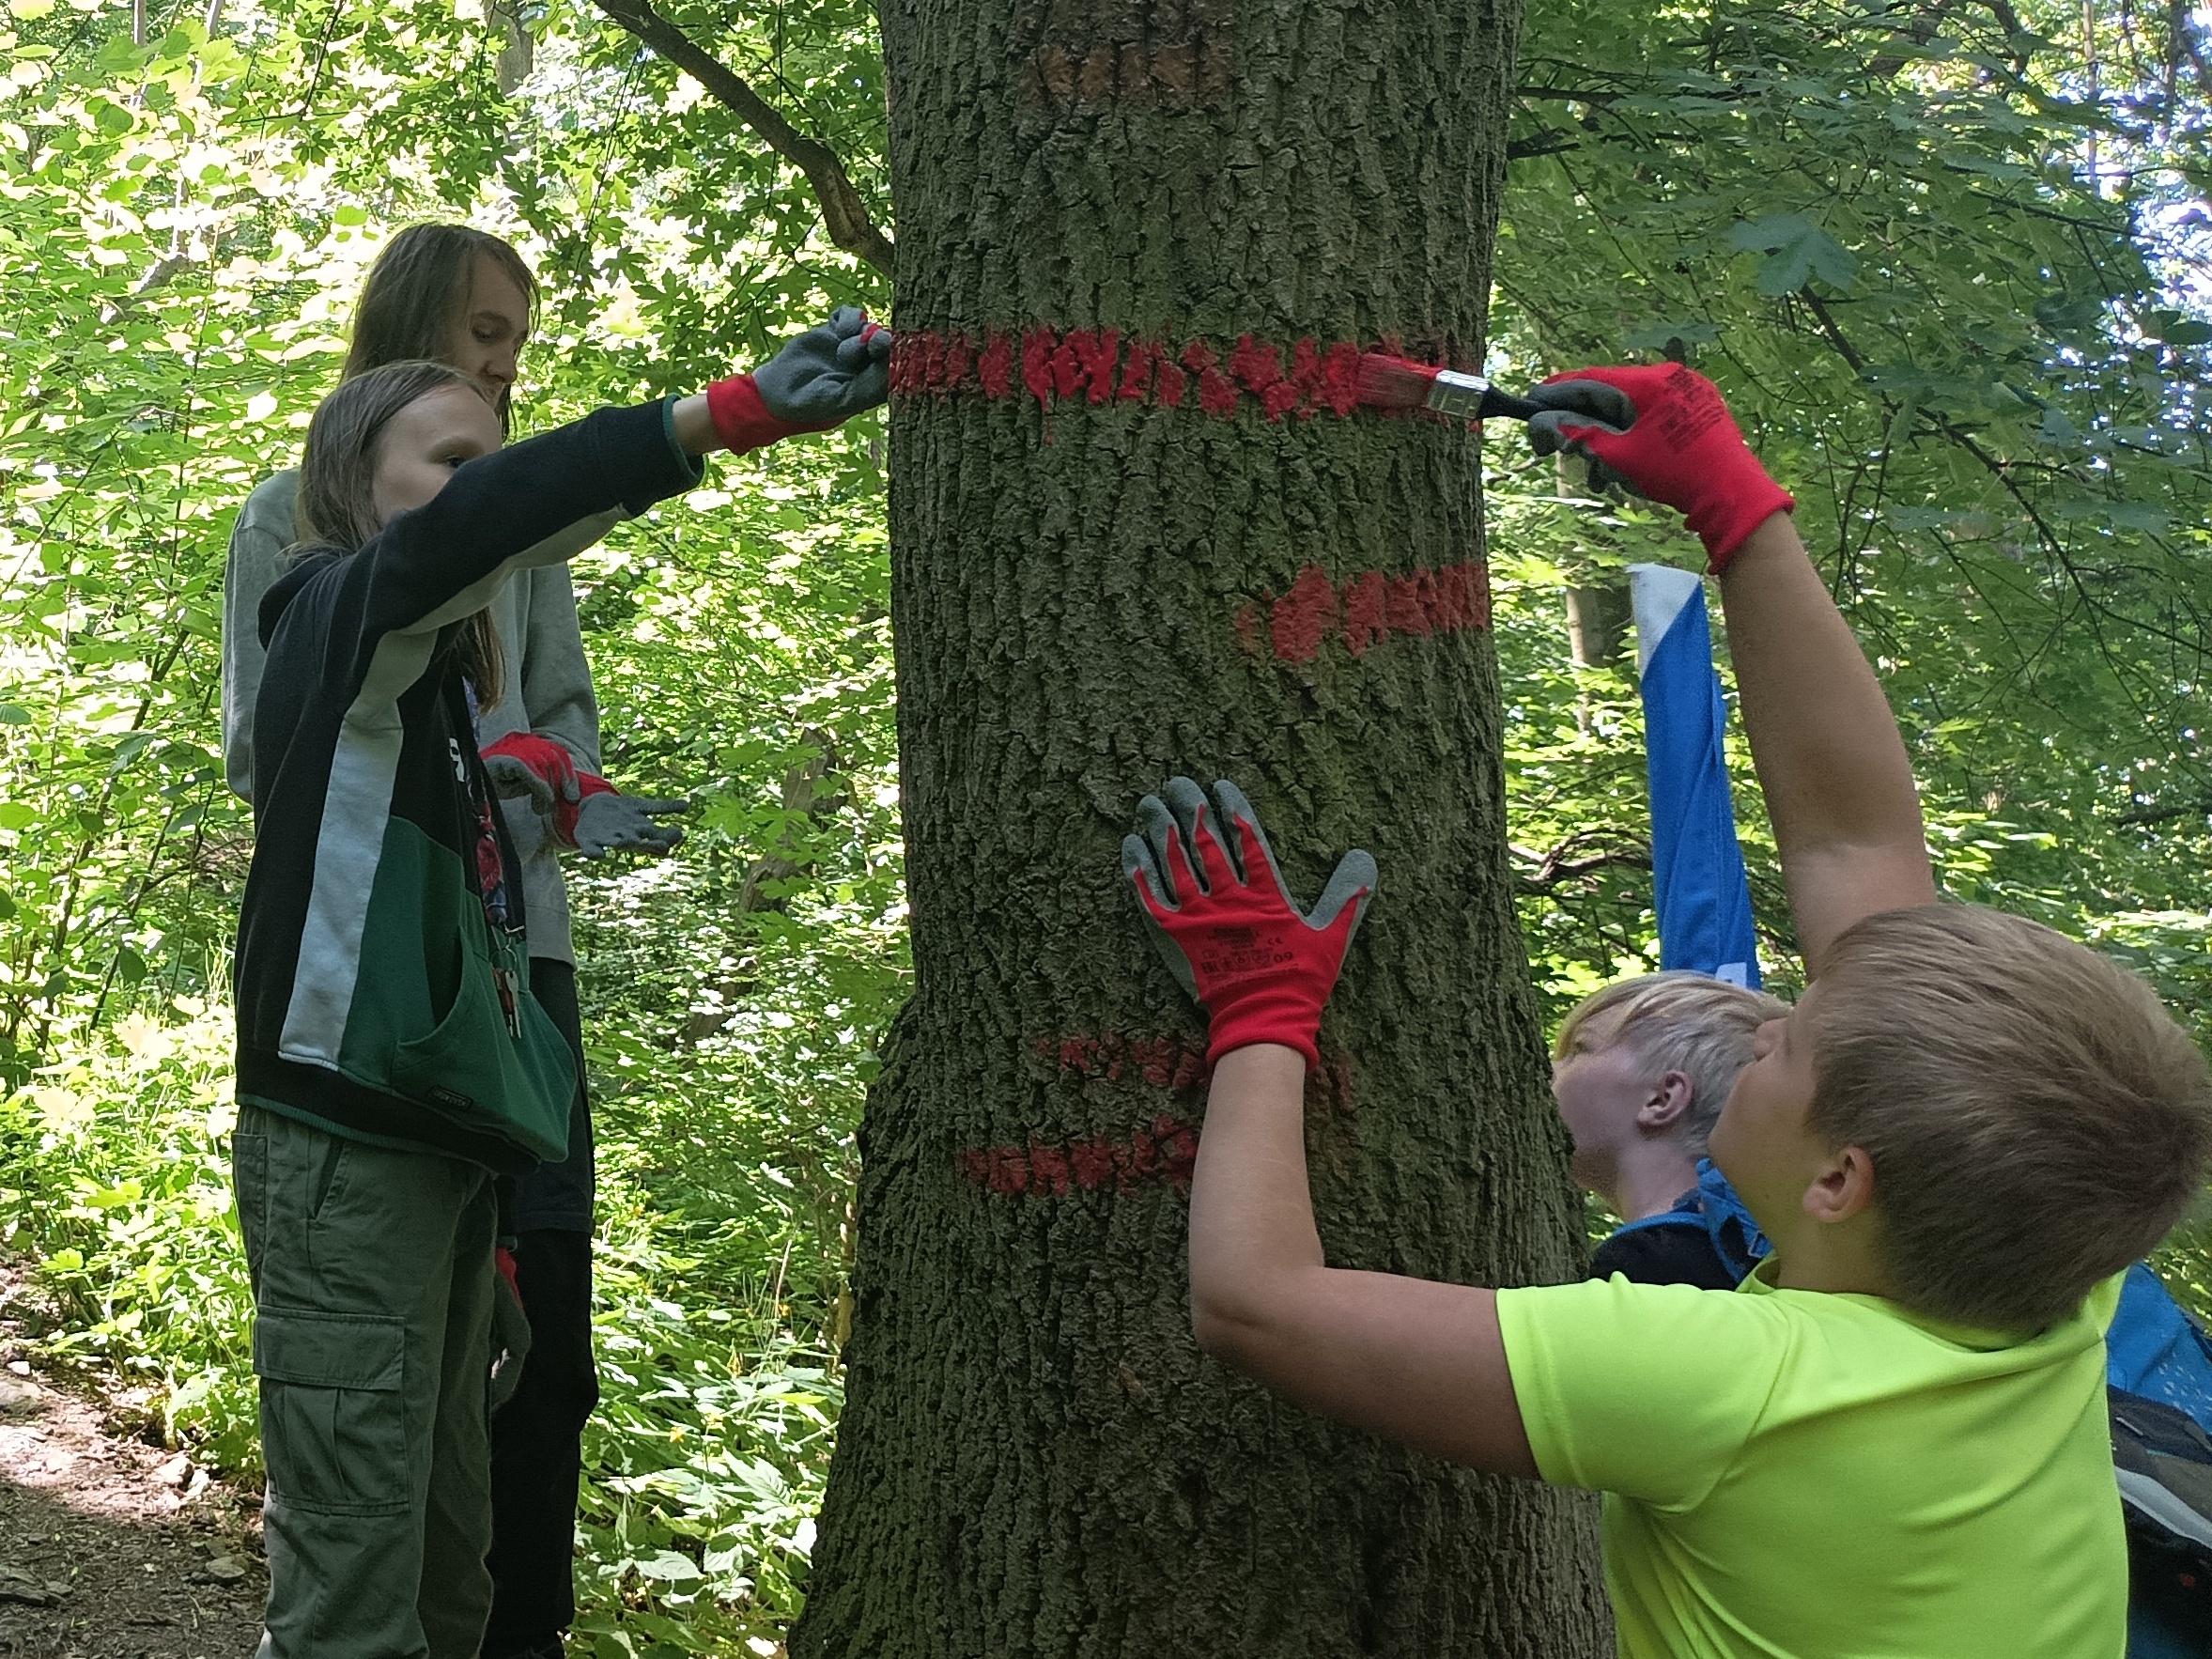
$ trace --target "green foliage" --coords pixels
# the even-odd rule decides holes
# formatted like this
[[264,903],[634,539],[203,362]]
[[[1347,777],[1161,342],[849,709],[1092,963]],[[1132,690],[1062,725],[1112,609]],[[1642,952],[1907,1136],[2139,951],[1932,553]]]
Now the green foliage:
[[[0,1244],[39,1256],[52,1356],[107,1372],[198,1458],[255,1476],[244,1270],[227,1195],[225,958],[251,830],[219,767],[218,606],[229,521],[253,482],[288,460],[336,366],[351,293],[386,233],[420,217],[466,217],[515,236],[546,283],[518,408],[525,429],[721,373],[839,302],[886,302],[882,281],[828,246],[805,181],[696,85],[577,0],[527,9],[534,73],[501,90],[506,24],[474,0],[255,0],[150,9],[142,43],[116,0],[9,0],[0,34]],[[2208,100],[2194,14],[2096,3],[2092,76],[2080,7],[1570,1],[1530,8],[1499,257],[1492,368],[1508,384],[1589,361],[1681,354],[1722,380],[1879,666],[1906,729],[1946,889],[2042,916],[2129,961],[2212,1037],[2212,773],[2201,744],[2209,492],[2200,426],[2212,336],[2198,279]],[[573,872],[603,1168],[598,1330],[606,1398],[587,1443],[581,1634],[598,1654],[770,1651],[802,1594],[809,1529],[838,1405],[857,1104],[906,977],[879,430],[874,422],[719,468],[707,489],[626,528],[575,567],[614,781],[701,803],[677,861]],[[1531,965],[1553,1009],[1653,957],[1641,722],[1630,654],[1578,666],[1567,649],[1566,595],[1600,618],[1630,560],[1695,558],[1669,514],[1574,489],[1506,433],[1491,453],[1491,542],[1513,839]],[[798,0],[741,11],[685,0],[665,11],[843,158],[869,209],[887,224],[883,73],[869,10],[851,0]],[[1740,752],[1739,811],[1773,979],[1794,982],[1787,909],[1758,795]],[[2200,1227],[2160,1256],[2171,1282],[2212,1309],[2212,1252]]]

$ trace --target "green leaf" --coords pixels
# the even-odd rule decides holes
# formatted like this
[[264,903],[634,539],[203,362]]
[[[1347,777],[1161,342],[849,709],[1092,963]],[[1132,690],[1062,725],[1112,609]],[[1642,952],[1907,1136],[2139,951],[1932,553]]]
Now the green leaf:
[[2096,499],[2059,500],[2049,510],[2049,516],[2064,522],[2093,520],[2108,521],[2117,528],[2156,532],[2165,529],[2172,521],[2172,512],[2157,504],[2135,501]]
[[1784,213],[1737,225],[1730,233],[1731,245],[1740,251],[1764,251],[1772,256],[1762,263],[1757,279],[1758,292],[1771,298],[1801,291],[1814,275],[1839,291],[1848,292],[1856,278],[1857,257],[1802,213]]

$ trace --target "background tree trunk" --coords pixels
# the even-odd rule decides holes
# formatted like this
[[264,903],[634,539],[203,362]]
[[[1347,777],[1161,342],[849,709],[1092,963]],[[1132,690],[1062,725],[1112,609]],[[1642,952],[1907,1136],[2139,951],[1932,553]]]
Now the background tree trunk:
[[1329,1013],[1307,1121],[1322,1232],[1333,1263],[1485,1283],[1559,1279],[1577,1270],[1579,1229],[1510,898],[1475,433],[1347,410],[1351,343],[1395,338],[1464,364],[1479,362],[1518,5],[1501,0],[1445,9],[1407,0],[885,0],[900,256],[892,427],[894,617],[916,983],[864,1120],[848,1400],[795,1653],[873,1659],[1043,1655],[1595,1655],[1608,1646],[1589,1504],[1528,1484],[1484,1480],[1286,1407],[1197,1352],[1186,1320],[1185,1189],[1202,1097],[1199,1023],[1145,941],[1117,859],[1137,796],[1175,771],[1238,780],[1264,815],[1294,894],[1310,901],[1341,849],[1365,844],[1381,861],[1381,890]]

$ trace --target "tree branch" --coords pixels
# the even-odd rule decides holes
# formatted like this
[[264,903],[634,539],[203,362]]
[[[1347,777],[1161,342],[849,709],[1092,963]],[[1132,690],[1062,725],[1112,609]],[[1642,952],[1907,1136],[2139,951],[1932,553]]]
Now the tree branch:
[[2212,797],[2191,803],[2174,807],[2143,808],[2117,814],[2111,821],[2118,826],[2146,826],[2191,816],[2212,816]]
[[[1548,894],[1563,883],[1579,879],[1610,868],[1652,869],[1652,858],[1647,846],[1630,837],[1609,837],[1602,831],[1586,831],[1571,835],[1546,852],[1512,845],[1508,849],[1515,861],[1535,866],[1533,870],[1515,874],[1516,891],[1526,895]],[[1575,859],[1568,855],[1595,843],[1601,849]],[[1617,842],[1614,847],[1603,846],[1608,838]]]
[[719,101],[736,113],[764,142],[801,170],[812,186],[831,241],[888,275],[894,270],[894,249],[891,240],[874,222],[838,156],[824,143],[797,130],[739,77],[653,8],[647,0],[596,0],[599,9],[655,52],[693,77]]

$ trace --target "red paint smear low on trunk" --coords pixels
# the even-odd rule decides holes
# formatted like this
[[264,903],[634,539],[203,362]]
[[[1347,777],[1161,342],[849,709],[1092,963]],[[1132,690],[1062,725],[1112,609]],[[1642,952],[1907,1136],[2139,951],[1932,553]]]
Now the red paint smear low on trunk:
[[[1181,1193],[1188,1188],[1197,1154],[1199,1126],[1181,1117],[1162,1112],[1145,1125],[1126,1134],[1103,1133],[1071,1140],[1032,1134],[1025,1142],[965,1148],[954,1155],[962,1178],[997,1195],[1059,1197],[1107,1188],[1124,1193],[1148,1181],[1163,1181]],[[1209,1080],[1203,1047],[1179,1035],[1134,1036],[1107,1033],[1033,1038],[1034,1052],[1064,1078],[1134,1082],[1177,1093],[1194,1093]],[[1330,1056],[1308,1080],[1307,1091],[1338,1111],[1353,1106],[1353,1074],[1349,1058],[1340,1053]]]

